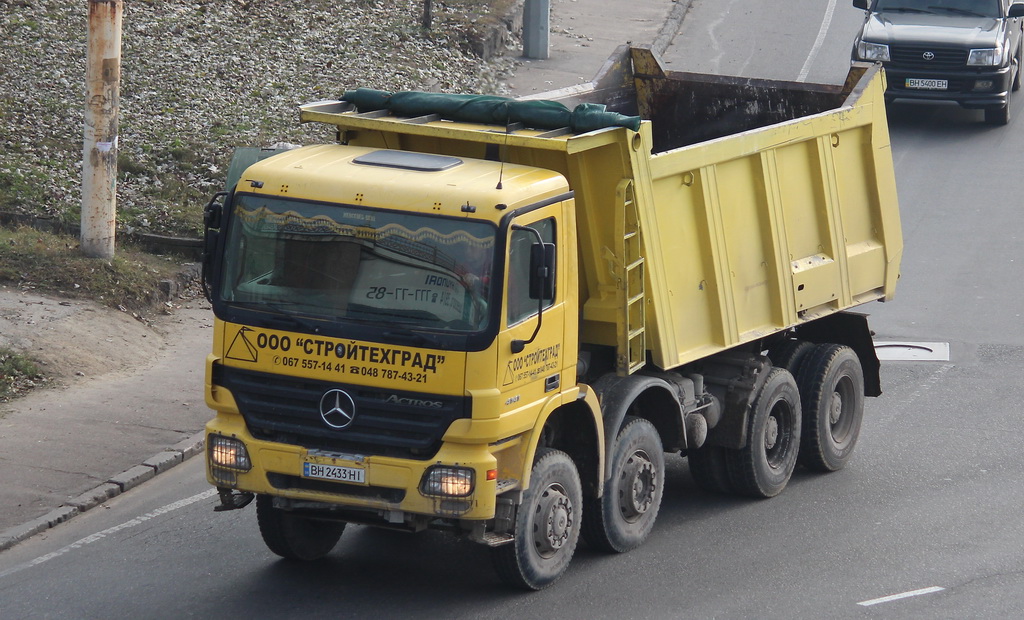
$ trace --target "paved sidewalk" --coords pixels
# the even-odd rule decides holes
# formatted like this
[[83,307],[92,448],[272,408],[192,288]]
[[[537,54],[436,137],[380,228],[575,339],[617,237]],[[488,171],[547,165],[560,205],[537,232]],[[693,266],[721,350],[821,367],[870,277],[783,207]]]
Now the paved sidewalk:
[[[44,390],[0,407],[0,551],[97,505],[202,452],[202,428],[210,414],[203,401],[204,360],[210,346],[212,317],[207,303],[197,300],[176,311],[173,319],[163,322],[164,349],[151,361],[143,360],[133,372],[75,384],[69,388]],[[657,53],[663,51],[675,36],[691,0],[552,0],[550,59],[524,60],[508,84],[517,97],[588,83],[618,46],[628,43],[652,46]]]

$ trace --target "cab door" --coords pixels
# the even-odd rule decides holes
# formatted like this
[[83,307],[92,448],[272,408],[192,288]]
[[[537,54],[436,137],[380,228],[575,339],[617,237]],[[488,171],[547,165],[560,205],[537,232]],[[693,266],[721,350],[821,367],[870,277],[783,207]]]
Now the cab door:
[[[558,240],[563,237],[559,219],[562,203],[555,203],[515,217],[506,230],[506,246],[503,297],[501,312],[501,329],[498,340],[498,377],[505,412],[531,408],[537,413],[550,396],[560,393],[564,358],[564,322],[566,288],[561,266],[565,263],[563,255],[571,250]],[[538,251],[533,247],[541,242],[554,245],[554,298],[538,299],[536,289],[531,295],[531,255]]]

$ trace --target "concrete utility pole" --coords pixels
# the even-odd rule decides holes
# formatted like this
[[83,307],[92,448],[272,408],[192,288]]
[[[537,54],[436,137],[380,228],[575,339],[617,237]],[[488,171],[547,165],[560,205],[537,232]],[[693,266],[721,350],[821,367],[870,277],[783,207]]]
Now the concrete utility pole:
[[83,194],[81,213],[81,250],[87,257],[113,258],[116,216],[116,185],[118,142],[119,88],[120,77],[123,0],[88,0],[87,70],[86,74],[87,94],[85,117],[82,178]]
[[550,0],[526,0],[524,5],[523,28],[524,57],[532,59],[549,59]]

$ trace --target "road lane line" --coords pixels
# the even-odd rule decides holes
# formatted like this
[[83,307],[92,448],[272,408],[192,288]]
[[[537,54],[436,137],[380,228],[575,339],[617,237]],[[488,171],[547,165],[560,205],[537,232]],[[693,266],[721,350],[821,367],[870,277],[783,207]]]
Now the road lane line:
[[939,592],[946,589],[942,587],[934,586],[921,589],[888,596],[860,602],[856,604],[864,607],[890,602],[907,598],[929,594]]
[[7,569],[0,572],[0,579],[25,569],[36,566],[74,550],[98,541],[116,532],[134,527],[154,518],[211,497],[217,494],[217,489],[210,489],[203,492],[164,506],[123,523],[93,534],[55,551]]
[[798,76],[796,81],[801,82],[805,81],[809,73],[810,68],[818,53],[819,52],[832,20],[836,4],[836,0],[830,0],[816,39],[808,56]]

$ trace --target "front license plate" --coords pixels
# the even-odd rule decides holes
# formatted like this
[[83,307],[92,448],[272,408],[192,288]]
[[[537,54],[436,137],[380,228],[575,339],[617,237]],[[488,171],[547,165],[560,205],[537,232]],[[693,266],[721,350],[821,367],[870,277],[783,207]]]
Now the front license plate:
[[911,89],[934,90],[948,90],[948,80],[942,79],[906,78],[905,82],[906,88]]
[[343,482],[348,482],[365,484],[365,470],[360,468],[318,464],[305,462],[303,470],[303,477]]

